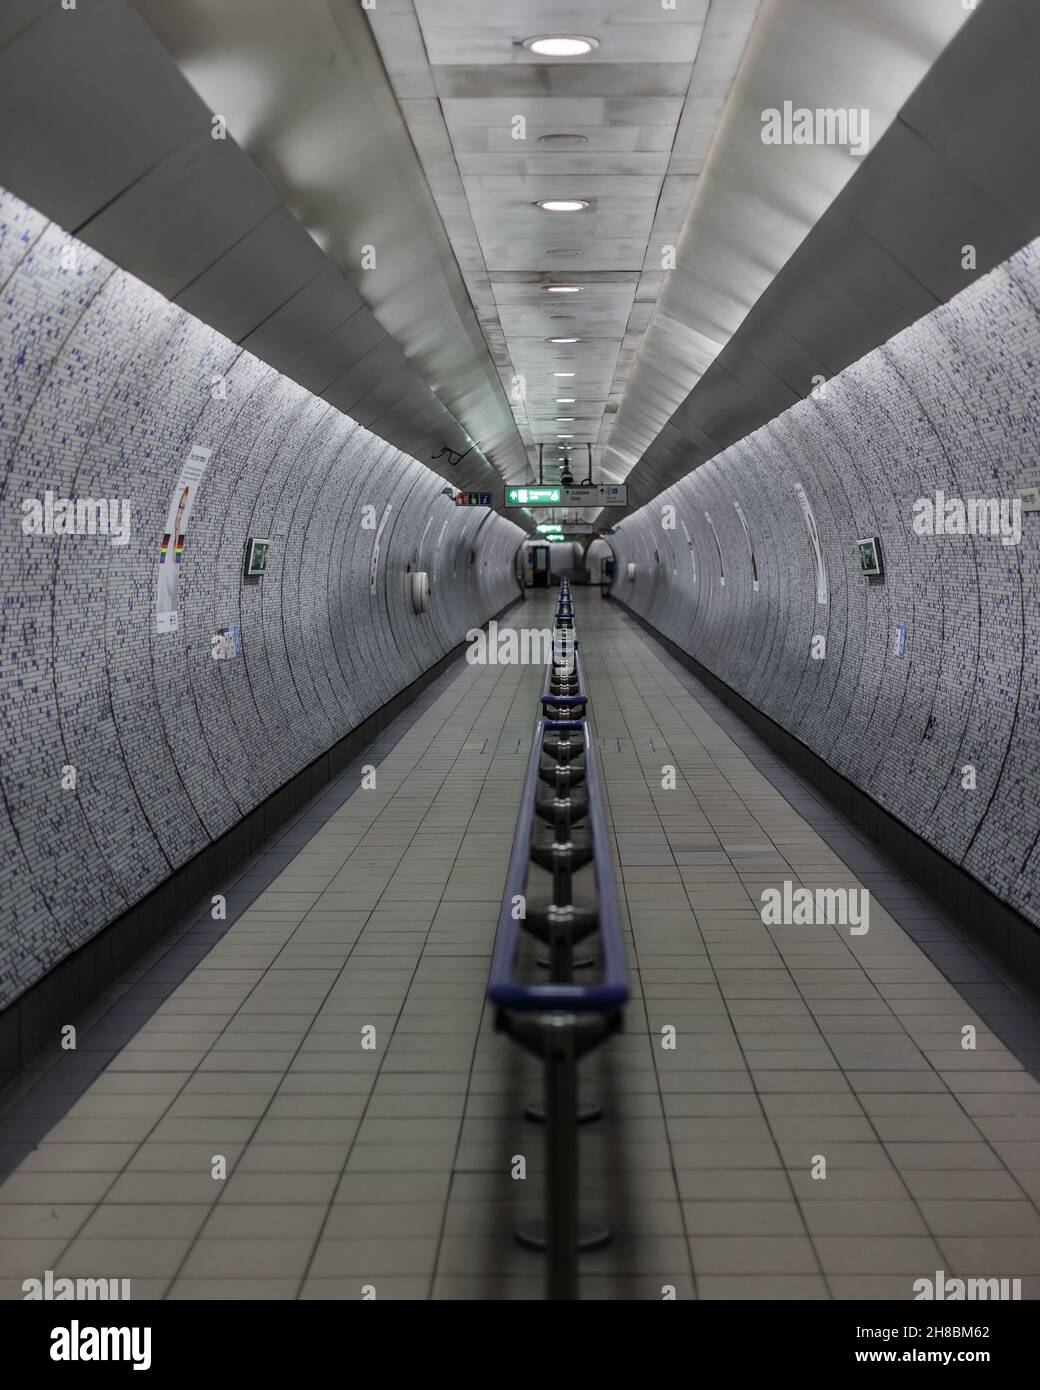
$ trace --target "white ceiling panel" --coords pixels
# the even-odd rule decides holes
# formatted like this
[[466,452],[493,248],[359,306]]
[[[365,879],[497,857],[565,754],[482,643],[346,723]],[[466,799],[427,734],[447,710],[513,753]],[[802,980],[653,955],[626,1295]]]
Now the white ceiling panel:
[[[759,0],[686,0],[675,9],[625,0],[521,0],[506,7],[475,0],[380,0],[368,18],[456,254],[532,463],[540,443],[555,457],[559,433],[603,446],[665,277],[653,240],[677,241],[748,34]],[[524,37],[559,33],[591,36],[599,45],[582,58],[546,59],[523,47]],[[536,205],[548,198],[580,198],[590,205],[579,213],[549,213]],[[545,286],[565,280],[583,285],[580,295],[549,295]],[[551,337],[577,337],[575,344],[552,344]],[[574,397],[574,403],[557,406],[556,396]]]
[[[873,144],[969,12],[947,0],[718,0],[684,0],[673,9],[625,0],[514,0],[507,8],[475,0],[380,0],[369,20],[461,265],[525,445],[555,444],[556,420],[545,409],[554,369],[569,368],[576,436],[594,440],[603,477],[624,478],[735,334],[756,302],[860,164],[846,147],[766,147],[761,139],[763,109],[786,100],[811,107],[869,107]],[[540,34],[583,34],[599,42],[580,58],[544,58],[524,47],[523,39]],[[550,309],[544,286],[564,278],[585,287],[560,311]],[[577,213],[546,213],[536,203],[545,198],[584,198],[590,206]],[[552,336],[577,336],[574,345],[553,345]]]

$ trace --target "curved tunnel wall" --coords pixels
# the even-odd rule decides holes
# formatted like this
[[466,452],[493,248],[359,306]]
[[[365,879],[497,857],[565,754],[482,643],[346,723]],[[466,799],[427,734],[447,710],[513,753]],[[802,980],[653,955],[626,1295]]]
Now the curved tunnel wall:
[[[805,400],[683,478],[621,524],[611,541],[618,560],[615,592],[628,606],[939,851],[1034,923],[1040,923],[1040,614],[1040,514],[1023,513],[1018,545],[988,535],[918,534],[913,521],[918,498],[1013,499],[1021,486],[1040,484],[1040,242],[1034,242],[993,272],[829,381],[823,393]],[[885,570],[882,579],[863,576],[856,542],[880,536]],[[817,567],[799,488],[815,520],[825,568],[826,594],[817,591]]]
[[[518,595],[512,565],[523,532],[488,509],[458,509],[442,494],[443,479],[227,340],[9,195],[0,192],[0,449],[4,462],[2,513],[2,814],[0,818],[0,1007],[7,1003],[223,833]],[[156,631],[160,547],[171,497],[192,448],[211,450],[186,530],[187,544],[178,575],[177,630]],[[58,498],[115,499],[130,505],[129,543],[114,545],[111,536],[25,534],[23,505],[50,491]],[[271,538],[269,566],[262,578],[243,577],[246,538]],[[227,625],[239,628],[241,655],[214,660],[213,636]],[[410,570],[430,576],[429,611],[413,611]]]

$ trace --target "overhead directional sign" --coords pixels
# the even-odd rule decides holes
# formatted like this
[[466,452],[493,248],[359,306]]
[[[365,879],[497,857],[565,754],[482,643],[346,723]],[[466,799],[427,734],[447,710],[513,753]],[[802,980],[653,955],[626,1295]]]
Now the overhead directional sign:
[[572,507],[596,507],[627,506],[627,484],[576,484],[561,488],[562,497],[560,505]]
[[528,507],[534,505],[560,505],[561,488],[557,486],[553,487],[540,486],[534,487],[507,488],[505,495],[506,507]]
[[627,507],[627,484],[577,484],[568,486],[537,486],[506,489],[505,500],[507,507],[555,506],[600,508],[614,506]]
[[547,522],[538,524],[535,529],[538,534],[543,535],[551,539],[562,539],[579,536],[602,534],[601,528],[595,528],[591,522],[567,521],[563,523]]

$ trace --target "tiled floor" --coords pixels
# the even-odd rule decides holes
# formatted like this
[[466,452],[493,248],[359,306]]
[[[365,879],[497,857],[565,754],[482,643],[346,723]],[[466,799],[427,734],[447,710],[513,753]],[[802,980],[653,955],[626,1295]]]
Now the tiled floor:
[[[511,1242],[513,1223],[538,1202],[542,1133],[519,1116],[539,1087],[534,1063],[491,1027],[483,991],[542,671],[455,666],[228,888],[228,923],[201,911],[92,1010],[73,1053],[49,1052],[1,1100],[0,1134],[13,1173],[0,1189],[0,1294],[21,1297],[21,1280],[44,1272],[129,1278],[134,1298],[358,1298],[372,1285],[378,1298],[541,1296],[541,1260]],[[1040,1019],[1032,1001],[615,606],[578,590],[578,617],[631,931],[634,994],[624,1033],[582,1063],[585,1092],[603,1099],[605,1119],[581,1130],[587,1214],[610,1220],[614,1242],[583,1260],[583,1297],[660,1298],[669,1284],[679,1297],[912,1297],[912,1280],[935,1275],[1022,1278],[1024,1298],[1040,1293],[1040,1086],[1023,1065],[1037,1061]],[[870,930],[761,924],[758,893],[787,879],[810,886],[871,888]],[[509,616],[515,626],[546,623],[552,600],[543,594]],[[962,1027],[977,1027],[977,1050],[962,1050]],[[376,788],[361,789],[362,766],[377,765]],[[527,1179],[511,1178],[514,1156],[527,1158]]]

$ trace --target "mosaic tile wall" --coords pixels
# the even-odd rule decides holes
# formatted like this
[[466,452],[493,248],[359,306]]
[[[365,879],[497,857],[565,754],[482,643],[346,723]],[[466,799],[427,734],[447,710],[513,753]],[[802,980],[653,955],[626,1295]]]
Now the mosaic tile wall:
[[[1023,512],[1019,544],[980,534],[917,534],[913,524],[916,499],[1014,499],[1021,488],[1040,485],[1040,240],[829,382],[823,394],[810,397],[690,474],[623,522],[612,541],[619,563],[616,590],[628,605],[926,840],[1037,924],[1040,918],[1040,512]],[[856,542],[871,536],[881,538],[883,577],[863,574]],[[815,522],[826,574],[821,589],[799,486]]]
[[[512,564],[522,533],[488,509],[454,508],[442,478],[240,349],[0,190],[0,455],[3,459],[0,548],[0,1007],[6,1004],[377,709],[517,594]],[[111,535],[26,534],[36,518],[23,510],[50,491],[56,499],[113,499],[130,505],[129,543],[116,545]],[[182,466],[194,447],[211,451],[186,525],[183,559],[159,556]],[[157,585],[177,566],[176,631],[157,631]],[[271,539],[264,576],[245,577],[245,545],[250,536]],[[429,611],[415,614],[410,589],[413,570],[430,575]],[[214,660],[214,633],[237,627],[225,647],[240,654]]]

